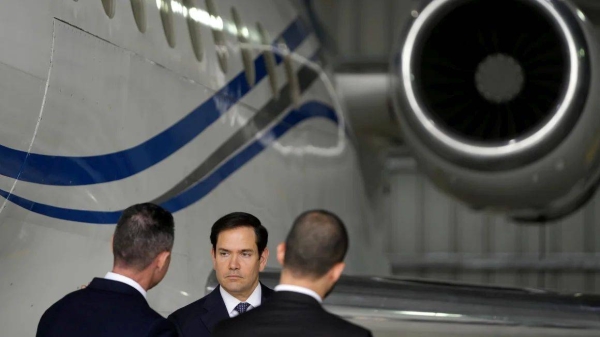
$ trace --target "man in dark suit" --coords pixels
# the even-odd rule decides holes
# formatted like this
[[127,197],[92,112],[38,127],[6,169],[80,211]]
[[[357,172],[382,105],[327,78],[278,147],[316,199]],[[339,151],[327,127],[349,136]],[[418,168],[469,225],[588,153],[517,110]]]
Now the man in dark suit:
[[259,272],[265,269],[269,254],[267,246],[268,238],[268,233],[266,229],[256,217],[248,213],[236,212],[224,216],[215,222],[211,230],[210,239],[212,244],[211,255],[219,286],[206,296],[176,311],[168,317],[177,327],[180,337],[210,337],[215,325],[221,321],[253,309],[257,307],[274,292],[259,282]]
[[313,210],[301,214],[295,221],[285,243],[279,244],[277,254],[278,260],[283,266],[279,285],[275,289],[275,294],[262,306],[245,314],[218,324],[213,335],[217,337],[252,337],[256,336],[273,337],[313,337],[323,336],[366,337],[371,336],[370,331],[346,321],[324,310],[321,305],[322,300],[330,292],[341,275],[345,266],[343,260],[348,247],[348,237],[344,224],[335,214],[322,210]]
[[103,278],[94,278],[87,287],[69,294],[50,307],[43,315],[38,326],[37,337],[110,337],[125,336],[130,337],[177,336],[176,330],[172,323],[150,308],[146,300],[146,292],[158,284],[164,277],[169,267],[174,238],[174,220],[169,212],[154,204],[147,203],[134,205],[124,210],[117,224],[112,241],[114,260],[113,269]]

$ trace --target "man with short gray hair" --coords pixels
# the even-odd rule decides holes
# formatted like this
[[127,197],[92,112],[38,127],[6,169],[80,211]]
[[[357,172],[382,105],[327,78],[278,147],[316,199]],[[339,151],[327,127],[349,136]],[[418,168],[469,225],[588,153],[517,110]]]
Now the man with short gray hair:
[[157,205],[146,203],[132,206],[124,210],[117,224],[112,240],[114,263],[112,271],[107,273],[104,278],[94,278],[87,287],[69,294],[50,307],[44,314],[38,324],[37,337],[50,337],[59,336],[64,337],[87,336],[94,337],[117,336],[143,337],[156,336],[178,336],[175,327],[166,319],[149,307],[146,298],[146,292],[156,286],[165,276],[169,267],[174,239],[174,222],[172,214]]

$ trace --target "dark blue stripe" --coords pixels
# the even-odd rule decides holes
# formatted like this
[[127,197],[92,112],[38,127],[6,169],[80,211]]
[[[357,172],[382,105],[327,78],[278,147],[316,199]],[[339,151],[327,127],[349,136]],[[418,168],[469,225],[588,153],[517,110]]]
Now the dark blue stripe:
[[[250,87],[247,82],[244,73],[240,73],[225,86],[205,102],[172,126],[147,141],[132,148],[113,153],[94,156],[78,157],[58,156],[35,154],[13,149],[0,145],[0,174],[8,177],[38,184],[66,186],[84,185],[104,183],[123,179],[143,171],[165,159],[195,138],[250,91]],[[290,50],[294,50],[310,35],[310,30],[301,19],[295,19],[280,36],[285,40]],[[254,61],[257,83],[266,76],[266,69],[264,59],[262,55]],[[281,62],[281,58],[277,58],[277,63]]]
[[[172,212],[176,212],[202,199],[218,186],[222,182],[260,153],[268,146],[298,124],[310,118],[324,118],[338,125],[339,121],[334,110],[328,106],[318,102],[308,102],[297,110],[293,110],[261,137],[250,144],[245,148],[227,161],[209,175],[190,188],[162,204],[167,209]],[[0,189],[0,195],[12,202],[32,212],[59,219],[80,222],[98,224],[115,224],[123,210],[113,211],[92,211],[63,208],[37,203],[32,201],[7,192]]]

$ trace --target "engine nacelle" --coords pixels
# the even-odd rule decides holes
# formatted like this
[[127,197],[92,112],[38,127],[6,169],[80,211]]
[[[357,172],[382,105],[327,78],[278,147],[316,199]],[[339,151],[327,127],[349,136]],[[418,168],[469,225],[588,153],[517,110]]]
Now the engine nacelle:
[[438,187],[474,208],[500,211],[519,221],[542,221],[558,219],[575,211],[593,195],[600,179],[600,49],[595,26],[584,10],[575,3],[561,0],[429,0],[413,11],[411,20],[401,39],[392,63],[394,99],[404,138],[413,150],[421,168]]

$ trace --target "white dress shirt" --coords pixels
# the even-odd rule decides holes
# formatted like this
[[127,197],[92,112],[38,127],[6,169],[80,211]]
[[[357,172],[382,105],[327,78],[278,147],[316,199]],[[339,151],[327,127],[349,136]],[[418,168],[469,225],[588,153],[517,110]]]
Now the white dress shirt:
[[307,288],[294,285],[284,284],[279,284],[281,285],[277,285],[274,289],[276,291],[289,291],[304,294],[312,297],[320,303],[322,303],[322,299],[316,292],[312,290]]
[[137,290],[146,298],[146,290],[143,289],[137,282],[132,279],[122,275],[111,272],[108,272],[105,276],[104,278],[110,280],[121,282],[126,284],[129,285]]
[[[220,292],[223,299],[229,315],[230,317],[234,317],[240,314],[234,309],[238,304],[242,302],[230,294],[220,285]],[[245,302],[246,303],[250,304],[247,310],[250,310],[257,307],[261,304],[262,292],[260,282],[255,289]]]

